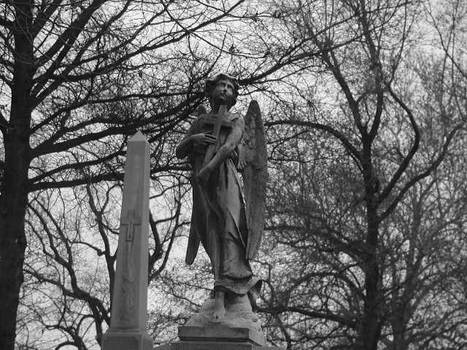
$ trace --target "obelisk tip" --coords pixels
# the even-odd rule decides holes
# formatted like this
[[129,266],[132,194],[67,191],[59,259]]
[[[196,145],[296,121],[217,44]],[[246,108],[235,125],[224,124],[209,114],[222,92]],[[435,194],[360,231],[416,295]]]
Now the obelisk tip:
[[138,142],[147,141],[146,137],[145,136],[142,132],[138,130],[130,139],[129,142]]

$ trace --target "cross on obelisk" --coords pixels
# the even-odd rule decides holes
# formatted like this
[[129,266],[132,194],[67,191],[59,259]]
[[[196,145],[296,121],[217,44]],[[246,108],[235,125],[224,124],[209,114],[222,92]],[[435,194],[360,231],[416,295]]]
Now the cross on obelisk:
[[149,145],[144,136],[141,132],[137,132],[128,142],[127,159],[125,167],[124,185],[120,224],[115,278],[113,291],[110,328],[103,337],[102,344],[102,350],[152,350],[153,346],[152,340],[146,331],[147,313],[148,257],[149,195]]

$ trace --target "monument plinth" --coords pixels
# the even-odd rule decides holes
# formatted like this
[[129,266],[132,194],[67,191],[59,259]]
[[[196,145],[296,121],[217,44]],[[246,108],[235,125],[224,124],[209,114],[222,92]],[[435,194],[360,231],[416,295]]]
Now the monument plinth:
[[112,301],[110,328],[103,337],[102,344],[102,350],[153,350],[153,341],[146,331],[147,313],[148,258],[149,191],[149,145],[142,133],[138,132],[128,142],[127,158],[125,170],[123,195],[114,286]]
[[200,341],[211,342],[233,342],[248,343],[259,346],[265,345],[265,339],[262,333],[257,332],[248,328],[218,326],[214,325],[210,327],[183,326],[179,328],[178,333],[180,339],[185,342],[189,341],[194,342]]
[[155,348],[155,350],[279,350],[278,348],[265,346],[265,340],[263,334],[247,328],[220,326],[222,325],[213,325],[204,327],[186,326],[179,327],[178,334],[181,341]]

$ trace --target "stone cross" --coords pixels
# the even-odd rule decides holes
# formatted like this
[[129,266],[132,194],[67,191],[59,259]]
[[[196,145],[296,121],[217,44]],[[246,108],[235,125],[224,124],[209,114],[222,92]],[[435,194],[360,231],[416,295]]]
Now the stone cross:
[[149,145],[144,136],[141,132],[137,132],[128,142],[127,159],[125,167],[124,185],[119,234],[116,269],[112,301],[111,318],[110,328],[103,337],[102,344],[102,350],[152,350],[153,344],[146,330],[147,314],[148,258],[149,203]]

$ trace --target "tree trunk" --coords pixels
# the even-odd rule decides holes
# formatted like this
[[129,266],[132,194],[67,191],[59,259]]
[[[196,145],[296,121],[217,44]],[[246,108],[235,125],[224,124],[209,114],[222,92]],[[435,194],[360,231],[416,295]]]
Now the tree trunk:
[[380,273],[377,254],[379,229],[377,196],[378,188],[378,181],[374,173],[371,157],[371,143],[368,139],[364,137],[363,142],[364,146],[362,159],[363,175],[365,186],[366,218],[367,224],[367,234],[365,240],[365,249],[362,267],[365,275],[365,296],[363,313],[360,325],[356,349],[362,350],[377,350],[378,341],[381,335],[380,302],[381,298]]
[[[10,162],[6,162],[7,168],[5,174],[2,192],[0,196],[0,226],[1,230],[0,249],[0,349],[9,350],[13,350],[15,337],[16,323],[16,316],[19,299],[20,288],[23,281],[23,271],[24,253],[26,246],[26,240],[24,230],[24,220],[27,201],[26,184],[24,180],[26,174],[24,161],[19,157],[24,157],[23,150],[18,149],[13,152],[11,152],[17,143],[13,142],[8,145]],[[10,159],[16,156],[19,158],[16,159]],[[11,168],[13,162],[15,167]]]
[[378,231],[377,214],[376,209],[371,205],[367,205],[367,219],[368,221],[366,247],[368,251],[364,262],[365,282],[365,291],[364,312],[361,325],[359,337],[360,341],[360,345],[359,349],[372,350],[376,350],[381,333],[380,306],[380,273],[377,258],[377,245]]
[[406,350],[408,349],[408,345],[406,341],[405,336],[407,331],[404,326],[405,326],[406,322],[403,318],[404,317],[397,317],[392,324],[393,332],[393,336],[394,338],[392,344],[392,350]]
[[30,36],[32,20],[32,1],[21,1],[16,6],[15,24],[13,30],[15,41],[15,60],[11,93],[11,108],[8,128],[4,136],[5,154],[5,168],[4,175],[0,190],[0,308],[0,350],[13,350],[14,346],[16,326],[16,319],[20,290],[23,280],[23,267],[26,244],[25,227],[25,217],[28,193],[28,169],[30,162],[29,136],[31,117],[31,92],[33,73],[33,41]]

